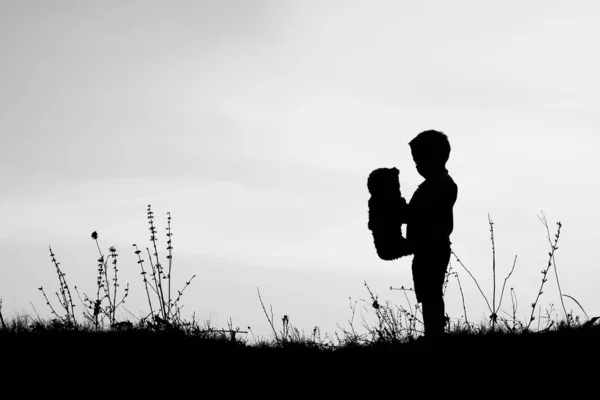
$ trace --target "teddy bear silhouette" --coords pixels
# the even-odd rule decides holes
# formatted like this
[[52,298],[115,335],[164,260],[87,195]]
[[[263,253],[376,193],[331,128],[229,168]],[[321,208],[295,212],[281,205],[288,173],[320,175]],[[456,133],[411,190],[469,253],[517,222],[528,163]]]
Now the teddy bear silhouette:
[[407,212],[406,202],[401,196],[399,180],[399,169],[395,168],[379,168],[371,172],[367,181],[367,186],[371,195],[368,201],[369,218],[368,227],[372,232],[375,246],[378,255],[382,260],[391,261],[410,254],[407,241],[403,236],[401,228],[402,221],[406,219],[405,213]]

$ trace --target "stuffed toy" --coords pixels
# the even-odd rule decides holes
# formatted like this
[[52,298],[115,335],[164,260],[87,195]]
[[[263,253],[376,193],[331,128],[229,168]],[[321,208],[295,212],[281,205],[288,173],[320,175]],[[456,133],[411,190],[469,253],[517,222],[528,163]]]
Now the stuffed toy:
[[406,220],[407,205],[405,199],[401,196],[399,180],[399,169],[395,168],[380,168],[371,172],[368,178],[367,184],[370,195],[368,203],[369,216],[368,227],[372,232],[375,246],[378,255],[382,260],[391,261],[407,255],[411,254],[407,241],[403,236],[401,228],[402,222]]

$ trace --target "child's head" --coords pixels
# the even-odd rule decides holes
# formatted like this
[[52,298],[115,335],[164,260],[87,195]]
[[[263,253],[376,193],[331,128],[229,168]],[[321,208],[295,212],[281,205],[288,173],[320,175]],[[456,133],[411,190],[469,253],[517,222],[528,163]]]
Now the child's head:
[[422,132],[415,137],[409,144],[411,148],[412,155],[417,167],[418,172],[425,178],[432,174],[443,170],[449,158],[451,148],[448,138],[443,132],[432,130],[428,130]]

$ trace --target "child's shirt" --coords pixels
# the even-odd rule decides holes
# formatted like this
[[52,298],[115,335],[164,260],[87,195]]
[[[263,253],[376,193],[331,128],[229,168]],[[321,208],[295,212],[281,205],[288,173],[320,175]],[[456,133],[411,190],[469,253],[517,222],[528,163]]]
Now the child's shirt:
[[453,207],[457,198],[458,187],[445,169],[444,173],[436,177],[425,180],[414,193],[408,205],[406,236],[414,253],[426,251],[434,251],[439,248],[448,248],[450,244],[450,235],[453,230]]

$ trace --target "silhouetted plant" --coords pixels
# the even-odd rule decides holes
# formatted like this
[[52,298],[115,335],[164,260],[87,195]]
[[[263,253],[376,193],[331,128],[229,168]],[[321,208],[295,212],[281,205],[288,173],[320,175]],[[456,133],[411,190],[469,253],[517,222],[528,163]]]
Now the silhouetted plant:
[[[173,300],[171,291],[172,255],[172,248],[171,216],[168,212],[167,236],[168,268],[166,272],[159,260],[157,241],[157,233],[153,220],[153,214],[149,204],[148,211],[152,245],[154,249],[153,255],[147,248],[152,274],[152,283],[147,280],[142,258],[136,244],[134,244],[141,268],[150,309],[150,314],[141,319],[141,324],[153,328],[171,328],[182,323],[180,301],[184,291],[190,284],[195,275],[193,275]],[[124,303],[129,293],[129,283],[124,290],[122,297],[118,297],[119,293],[117,251],[113,245],[109,249],[109,254],[105,257],[98,242],[98,233],[94,231],[91,236],[96,243],[100,256],[98,260],[98,274],[96,282],[96,295],[94,300],[84,293],[82,297],[75,285],[75,289],[84,307],[83,313],[85,318],[95,330],[102,328],[105,320],[109,322],[110,326],[119,329],[132,326],[129,321],[117,322],[117,308]],[[77,324],[70,290],[65,277],[65,273],[61,269],[50,247],[50,253],[58,275],[60,287],[60,293],[56,293],[59,303],[65,311],[65,316],[59,315],[45,293],[43,287],[39,288],[43,295],[54,316],[65,325],[73,326]],[[156,308],[153,304],[150,289],[156,296]],[[112,278],[109,273],[109,259],[112,259]],[[153,263],[152,255],[156,257]]]
[[[550,239],[551,251],[547,254],[549,254],[549,260],[546,269],[541,271],[543,277],[541,283],[537,296],[535,300],[532,304],[532,312],[527,326],[528,330],[535,318],[534,316],[535,308],[543,291],[544,284],[547,280],[546,276],[553,264],[554,256],[555,251],[558,249],[557,244],[560,234],[560,230],[562,226],[561,222],[557,222],[558,227],[554,243]],[[546,220],[544,215],[543,219],[540,218],[548,230],[548,228]],[[562,301],[562,292],[561,294],[561,303]]]
[[[119,302],[117,256],[116,248],[110,247],[106,259],[100,249],[97,232],[92,234],[100,254],[98,261],[97,298],[81,300],[87,306],[83,313],[86,321],[92,323],[86,327],[77,325],[71,294],[64,274],[50,247],[50,253],[59,278],[60,290],[55,294],[64,312],[63,316],[54,309],[42,287],[40,288],[55,318],[47,322],[40,320],[29,323],[29,317],[14,320],[6,324],[2,316],[2,302],[0,298],[0,320],[2,331],[21,332],[29,331],[42,332],[60,332],[76,328],[85,331],[85,329],[98,330],[107,319],[112,330],[161,330],[165,328],[177,329],[176,334],[182,333],[186,336],[238,343],[238,334],[246,333],[229,321],[227,329],[216,329],[207,323],[201,328],[194,315],[192,321],[184,321],[181,317],[180,299],[195,275],[188,281],[174,300],[171,291],[172,255],[172,237],[169,212],[167,228],[168,269],[163,267],[159,261],[156,231],[151,210],[148,205],[148,215],[154,254],[147,248],[150,270],[146,271],[138,249],[135,244],[150,308],[150,314],[140,320],[137,328],[129,321],[116,321],[116,310],[124,301],[128,293],[128,286]],[[457,260],[474,280],[485,300],[491,313],[489,321],[476,324],[469,323],[462,287],[458,272],[450,264],[442,287],[444,295],[452,279],[456,278],[462,299],[465,323],[448,324],[447,332],[455,336],[477,337],[482,336],[504,337],[508,334],[526,336],[534,319],[538,322],[537,334],[552,331],[572,332],[576,329],[591,329],[599,317],[590,318],[577,300],[559,290],[565,319],[559,322],[554,318],[554,304],[544,314],[538,306],[538,317],[533,317],[550,269],[554,265],[558,285],[555,255],[561,227],[560,221],[554,241],[550,240],[551,250],[547,269],[542,271],[543,277],[541,287],[533,304],[531,316],[526,327],[517,317],[518,302],[514,288],[510,288],[512,307],[510,314],[501,309],[507,282],[516,267],[516,255],[511,270],[504,280],[500,296],[496,303],[496,267],[493,223],[488,215],[492,245],[493,297],[491,305],[475,278],[464,266],[455,254]],[[259,299],[274,335],[275,346],[289,348],[316,349],[367,347],[373,344],[409,342],[422,332],[422,322],[419,318],[419,303],[413,305],[408,295],[412,289],[390,287],[390,290],[402,291],[409,306],[394,305],[389,301],[381,302],[364,281],[370,301],[363,300],[365,310],[374,309],[377,323],[372,327],[362,320],[367,333],[358,333],[353,326],[357,304],[350,299],[352,315],[349,321],[350,329],[341,331],[346,336],[341,338],[336,331],[337,347],[327,335],[323,338],[317,326],[307,335],[292,326],[291,318],[285,314],[281,319],[281,330],[276,330],[272,305],[268,314],[257,287]],[[569,298],[576,302],[588,320],[584,324],[578,316],[566,312],[563,297]],[[111,279],[108,262],[112,257],[113,274]],[[541,220],[550,235],[545,216]],[[267,342],[259,342],[259,346],[272,347]],[[256,343],[253,331],[248,327]],[[150,273],[152,278],[146,279]]]
[[452,253],[455,257],[458,263],[464,268],[474,281],[480,292],[484,298],[490,314],[489,318],[491,322],[492,330],[495,330],[498,319],[498,314],[500,310],[503,298],[505,287],[508,280],[514,271],[517,259],[517,255],[515,255],[512,268],[506,277],[504,281],[500,297],[496,307],[496,252],[494,236],[494,224],[489,214],[488,215],[488,221],[490,228],[490,238],[492,246],[492,262],[493,284],[492,306],[489,302],[476,279],[470,271],[465,266],[452,249]]
[[355,330],[354,325],[354,320],[356,313],[356,308],[358,301],[354,301],[352,304],[352,298],[349,298],[350,302],[351,316],[348,322],[351,331],[348,331],[339,325],[339,322],[337,325],[344,335],[344,339],[340,338],[336,331],[335,334],[338,344],[342,346],[351,346],[369,342],[366,334],[360,334]]
[[[77,290],[78,296],[85,306],[84,315],[87,321],[97,330],[101,328],[105,319],[108,318],[109,326],[120,329],[127,324],[125,322],[121,323],[117,322],[116,317],[117,308],[124,303],[129,293],[129,283],[124,290],[124,293],[120,301],[117,301],[117,295],[120,284],[118,283],[117,252],[114,246],[109,247],[109,255],[105,258],[100,248],[98,241],[99,236],[95,230],[91,235],[96,244],[101,257],[98,260],[98,271],[96,296],[95,300],[90,299],[88,295],[84,293],[83,300]],[[108,264],[109,258],[112,258],[113,270],[113,277],[109,280],[109,269]],[[111,280],[112,282],[112,297],[111,294]],[[108,304],[104,305],[105,298]]]
[[[408,297],[409,309],[396,305],[395,307],[389,300],[382,304],[379,301],[378,296],[373,294],[366,282],[364,284],[370,296],[371,306],[375,311],[377,322],[377,326],[369,326],[363,318],[363,327],[365,327],[371,336],[373,342],[384,343],[394,343],[414,338],[417,334],[422,333],[422,329],[418,329],[417,326],[423,326],[422,321],[418,318],[417,313],[421,309],[417,303],[415,306],[414,313]],[[405,289],[403,287],[399,290],[408,291],[414,291],[411,289]]]
[[57,298],[61,307],[66,311],[64,316],[59,315],[51,304],[42,286],[38,287],[42,293],[46,301],[46,303],[50,308],[53,315],[64,325],[76,328],[77,326],[77,322],[75,316],[74,307],[70,290],[65,277],[67,275],[60,269],[60,264],[56,259],[51,247],[49,247],[51,259],[56,269],[60,287],[59,292],[55,292]]
[[273,332],[273,333],[275,340],[278,344],[280,343],[284,343],[286,339],[282,338],[284,337],[280,338],[275,329],[274,324],[274,320],[272,306],[271,304],[270,307],[271,315],[268,314],[263,302],[262,297],[261,297],[259,288],[257,286],[257,290],[260,302],[266,317]]
[[[148,302],[150,309],[150,314],[142,319],[149,327],[161,329],[166,328],[170,328],[182,324],[181,311],[182,306],[179,303],[184,292],[196,275],[193,275],[186,283],[182,290],[178,291],[178,295],[173,301],[171,294],[172,251],[173,247],[172,244],[171,219],[170,212],[167,213],[167,245],[168,273],[166,274],[163,266],[160,262],[157,243],[157,231],[154,225],[154,214],[151,210],[151,205],[148,205],[147,213],[149,222],[151,235],[150,239],[153,245],[154,253],[150,254],[150,249],[146,248],[151,271],[152,283],[146,277],[147,273],[143,266],[144,261],[140,255],[141,252],[135,243],[133,246],[138,257],[138,263],[142,269],[141,273],[146,290]],[[152,297],[150,293],[150,288],[156,299],[156,307],[153,306]],[[166,290],[164,286],[165,281],[167,285]],[[152,254],[155,258],[155,261],[152,260]]]
[[[507,332],[517,333],[529,330],[532,321],[536,319],[534,315],[535,309],[541,295],[543,286],[547,280],[546,276],[551,266],[554,266],[557,279],[555,254],[558,238],[560,234],[561,222],[558,223],[558,229],[554,243],[550,241],[552,250],[549,254],[550,258],[546,269],[542,271],[543,277],[542,284],[535,301],[532,305],[532,313],[529,321],[526,325],[517,318],[518,301],[514,288],[510,288],[512,311],[508,313],[502,310],[502,306],[507,283],[514,271],[517,259],[516,254],[511,269],[505,278],[497,302],[496,281],[496,253],[494,233],[494,224],[488,214],[488,221],[490,228],[490,238],[492,245],[493,298],[491,304],[475,278],[458,257],[453,250],[452,253],[458,262],[472,278],[490,310],[489,329],[494,333],[498,328],[498,324],[502,323]],[[422,327],[422,323],[416,316],[417,307],[413,313],[409,298],[406,294],[413,290],[402,288],[396,289],[390,286],[390,290],[400,290],[404,292],[409,308],[407,309],[396,305],[397,312],[395,314],[389,302],[382,304],[365,283],[371,298],[371,306],[375,311],[377,323],[374,327],[363,325],[371,335],[373,341],[396,341],[409,338],[422,331],[417,325]],[[454,271],[450,262],[443,286],[443,291],[445,295],[451,276],[456,278],[461,296],[465,321],[463,326],[459,323],[452,328],[448,319],[447,332],[455,331],[479,333],[487,331],[483,326],[477,327],[469,322],[461,283],[458,272]],[[541,307],[538,311],[538,332],[545,332],[556,326],[557,321],[552,318],[553,304],[543,317]],[[591,321],[577,300],[560,292],[562,305],[565,312],[565,320],[560,324],[574,324],[580,317],[574,318],[572,313],[567,313],[562,298],[566,297],[575,301],[585,314],[588,321]],[[357,334],[352,326],[352,332],[342,330],[344,334],[357,338]],[[549,232],[546,220],[542,213],[541,221]],[[540,326],[543,318],[546,322],[544,326]]]
[[[561,303],[565,317],[569,321],[570,314],[567,313],[564,303],[563,299],[564,295],[563,295],[557,270],[555,257],[553,253],[552,257],[552,261],[554,268],[555,275]],[[551,247],[552,247],[552,240],[551,240],[549,227],[545,216],[542,211],[542,215],[538,217],[546,229],[547,234],[547,238]],[[560,222],[557,223],[558,227],[559,232],[561,226],[562,226]],[[581,305],[574,299],[577,304],[581,307]],[[557,231],[557,236],[559,233]],[[566,296],[567,298],[571,296]],[[558,240],[558,237],[555,238]],[[585,310],[584,313],[585,315]]]
[[257,288],[258,297],[266,317],[272,330],[276,346],[280,347],[301,346],[309,348],[325,348],[332,345],[324,342],[329,338],[321,338],[320,331],[316,326],[312,331],[312,335],[307,335],[297,328],[292,326],[289,316],[285,315],[281,318],[282,322],[282,328],[279,334],[275,328],[272,305],[270,305],[270,316],[267,311],[261,296],[259,288]]

